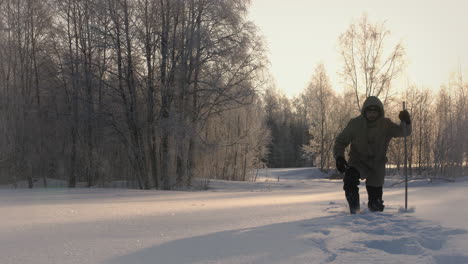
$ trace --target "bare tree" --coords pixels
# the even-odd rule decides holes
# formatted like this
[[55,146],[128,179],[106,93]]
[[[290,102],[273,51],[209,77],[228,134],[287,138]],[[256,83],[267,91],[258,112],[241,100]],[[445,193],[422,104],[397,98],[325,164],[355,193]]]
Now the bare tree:
[[[1,0],[0,35],[0,90],[3,106],[0,116],[6,127],[0,132],[7,140],[1,147],[5,154],[2,160],[13,177],[12,182],[26,179],[30,187],[34,187],[35,177],[42,177],[45,186],[48,176],[58,177],[68,181],[68,187],[87,186],[109,186],[111,181],[119,179],[127,181],[129,186],[145,189],[151,188],[166,189],[189,186],[195,177],[204,177],[199,160],[227,169],[232,179],[248,180],[249,170],[264,161],[266,140],[261,137],[268,133],[263,125],[258,91],[263,84],[262,77],[265,61],[263,44],[253,23],[247,20],[248,0],[197,0],[183,1],[161,0],[119,0],[115,1],[79,0],[17,1]],[[220,159],[207,150],[216,134],[232,139],[216,147],[230,154]],[[222,133],[215,129],[223,126]],[[220,160],[227,161],[222,167]]]
[[310,129],[312,137],[309,145],[318,158],[321,170],[328,168],[330,164],[330,151],[334,137],[333,138],[334,133],[330,130],[333,126],[330,117],[335,106],[333,100],[334,95],[331,89],[331,85],[324,66],[323,64],[319,64],[316,68],[309,85],[305,91],[305,95],[312,109],[310,124]]
[[375,24],[370,23],[366,14],[364,14],[357,23],[351,24],[345,33],[339,37],[340,53],[344,62],[342,75],[346,88],[353,91],[356,102],[356,106],[360,111],[363,100],[369,96],[378,96],[386,100],[391,87],[391,83],[403,69],[404,63],[404,49],[401,43],[396,44],[386,56],[385,52],[387,51],[384,44],[388,44],[388,38],[391,32],[385,28],[385,23]]
[[410,100],[414,106],[411,111],[413,120],[412,125],[415,132],[412,136],[414,143],[414,148],[413,150],[418,167],[418,174],[422,175],[424,170],[427,170],[430,165],[431,150],[431,133],[433,125],[430,124],[433,123],[432,116],[432,99],[430,90],[426,89],[418,89],[413,86],[412,89],[413,96]]

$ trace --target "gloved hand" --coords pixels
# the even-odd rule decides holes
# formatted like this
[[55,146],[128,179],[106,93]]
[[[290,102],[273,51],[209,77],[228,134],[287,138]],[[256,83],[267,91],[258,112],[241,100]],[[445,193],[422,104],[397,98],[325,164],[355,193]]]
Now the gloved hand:
[[403,122],[404,122],[409,125],[410,123],[411,125],[411,121],[409,112],[406,110],[402,110],[404,111],[400,111],[399,115],[399,119]]
[[336,158],[336,166],[337,170],[341,173],[344,173],[348,164],[344,158],[340,156]]

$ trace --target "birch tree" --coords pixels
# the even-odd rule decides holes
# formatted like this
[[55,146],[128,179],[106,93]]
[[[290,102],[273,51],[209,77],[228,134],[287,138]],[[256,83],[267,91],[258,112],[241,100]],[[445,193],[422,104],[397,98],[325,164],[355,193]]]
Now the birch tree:
[[336,105],[334,103],[334,97],[329,79],[323,64],[319,64],[316,68],[309,85],[308,86],[305,91],[305,95],[309,104],[311,105],[310,128],[312,138],[309,145],[311,151],[313,151],[318,160],[320,169],[323,170],[330,166],[330,155],[329,155],[335,135],[331,129],[333,126],[331,123],[331,116]]
[[346,31],[340,35],[339,40],[340,53],[343,60],[343,69],[341,73],[346,89],[353,91],[356,106],[359,112],[363,102],[368,96],[377,96],[381,98],[385,101],[390,91],[392,82],[403,69],[405,60],[404,58],[405,54],[403,45],[399,43],[388,49],[390,32],[386,27],[384,23],[372,23],[368,20],[368,16],[365,13],[358,21],[350,25]]

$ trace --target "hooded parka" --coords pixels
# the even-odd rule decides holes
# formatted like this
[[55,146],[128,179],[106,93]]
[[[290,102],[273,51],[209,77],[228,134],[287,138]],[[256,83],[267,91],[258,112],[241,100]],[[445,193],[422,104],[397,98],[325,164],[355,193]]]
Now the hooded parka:
[[[361,179],[366,179],[366,186],[382,187],[384,183],[385,171],[385,164],[388,162],[386,154],[390,140],[395,137],[404,137],[403,124],[397,125],[388,118],[385,117],[383,104],[376,96],[370,96],[365,101],[362,108],[361,113],[358,117],[351,119],[342,132],[337,136],[333,150],[335,159],[338,157],[345,157],[344,153],[347,146],[350,145],[349,158],[348,164],[359,171]],[[365,110],[371,106],[377,106],[380,110],[380,114],[376,121],[371,122],[366,119],[365,114]],[[411,124],[406,125],[406,136],[411,135]]]

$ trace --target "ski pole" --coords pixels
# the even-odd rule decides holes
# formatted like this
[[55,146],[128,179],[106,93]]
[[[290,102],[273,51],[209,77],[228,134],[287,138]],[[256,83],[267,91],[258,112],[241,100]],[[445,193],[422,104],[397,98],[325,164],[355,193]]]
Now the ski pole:
[[[406,132],[407,130],[406,123],[407,122],[403,121],[403,127],[404,145],[404,165],[405,183],[405,211],[407,211],[408,199],[408,184],[407,165],[407,145]],[[405,109],[405,102],[403,102],[403,112]]]

